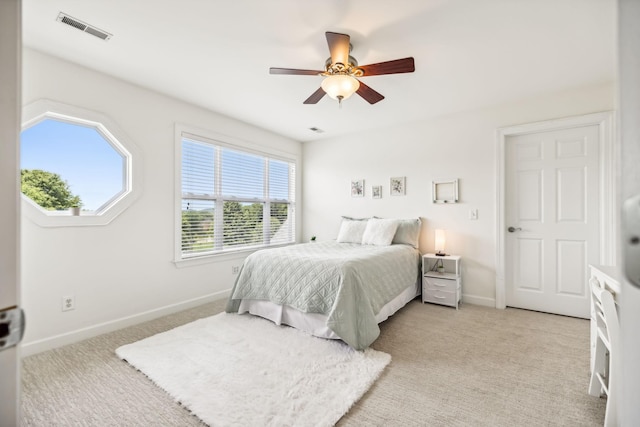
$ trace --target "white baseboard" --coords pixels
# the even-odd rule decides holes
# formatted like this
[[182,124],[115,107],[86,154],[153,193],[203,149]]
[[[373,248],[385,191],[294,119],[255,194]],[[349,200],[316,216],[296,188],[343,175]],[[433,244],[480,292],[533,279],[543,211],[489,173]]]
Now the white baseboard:
[[207,303],[222,299],[228,298],[231,290],[225,290],[200,297],[133,315],[87,327],[50,337],[26,343],[23,342],[20,346],[20,353],[22,357],[28,356],[84,340],[99,335],[158,318],[170,314],[198,306]]
[[496,306],[496,302],[494,298],[489,298],[466,294],[462,294],[462,302],[477,305],[490,307],[495,308]]

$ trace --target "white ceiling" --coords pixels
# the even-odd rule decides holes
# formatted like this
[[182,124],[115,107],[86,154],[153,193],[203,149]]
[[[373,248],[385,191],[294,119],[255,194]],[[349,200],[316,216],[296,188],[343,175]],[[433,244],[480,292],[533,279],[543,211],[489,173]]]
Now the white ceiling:
[[[25,45],[301,141],[308,141],[499,104],[592,84],[613,82],[615,71],[615,0],[233,0],[225,1],[203,0],[23,0],[23,40]],[[414,56],[416,73],[363,78],[364,82],[387,98],[372,106],[356,95],[344,102],[342,109],[326,95],[317,105],[302,105],[303,101],[320,86],[321,77],[269,75],[269,66],[320,70],[329,55],[324,31],[342,32],[351,35],[352,54],[361,65]],[[106,42],[55,21],[60,10],[114,35]],[[310,126],[325,130],[323,134],[312,133]]]

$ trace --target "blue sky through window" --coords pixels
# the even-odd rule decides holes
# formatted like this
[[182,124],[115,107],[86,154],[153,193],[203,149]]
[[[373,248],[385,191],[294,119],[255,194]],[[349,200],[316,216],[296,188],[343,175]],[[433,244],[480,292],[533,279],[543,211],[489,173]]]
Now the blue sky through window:
[[22,169],[39,169],[59,174],[68,183],[73,195],[79,195],[82,201],[82,209],[92,211],[99,208],[114,196],[124,190],[124,158],[95,128],[72,124],[52,119],[46,119],[22,131],[21,138],[20,164]]

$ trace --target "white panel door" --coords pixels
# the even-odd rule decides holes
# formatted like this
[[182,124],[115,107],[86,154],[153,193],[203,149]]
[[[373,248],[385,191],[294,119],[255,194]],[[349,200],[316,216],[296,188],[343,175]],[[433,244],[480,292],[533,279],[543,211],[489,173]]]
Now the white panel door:
[[[20,24],[21,0],[0,0],[0,201],[0,276],[0,311],[17,306],[19,292],[19,253],[18,249],[19,223],[19,209],[18,156],[21,100],[20,99],[20,53],[21,49]],[[0,426],[19,426],[19,355],[16,346],[0,351]],[[0,323],[7,324],[6,320],[0,312]],[[0,346],[4,340],[0,337]]]
[[590,317],[589,296],[587,285],[588,264],[598,264],[599,250],[599,127],[594,125],[506,137],[506,242],[506,305],[521,308],[586,318]]

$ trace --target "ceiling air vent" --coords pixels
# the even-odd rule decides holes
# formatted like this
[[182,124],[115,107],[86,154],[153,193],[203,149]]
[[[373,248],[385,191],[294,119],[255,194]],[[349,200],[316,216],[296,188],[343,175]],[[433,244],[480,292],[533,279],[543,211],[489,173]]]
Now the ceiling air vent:
[[106,41],[112,37],[112,34],[106,32],[84,22],[70,16],[62,12],[60,12],[57,18],[57,21],[75,28],[99,38]]

